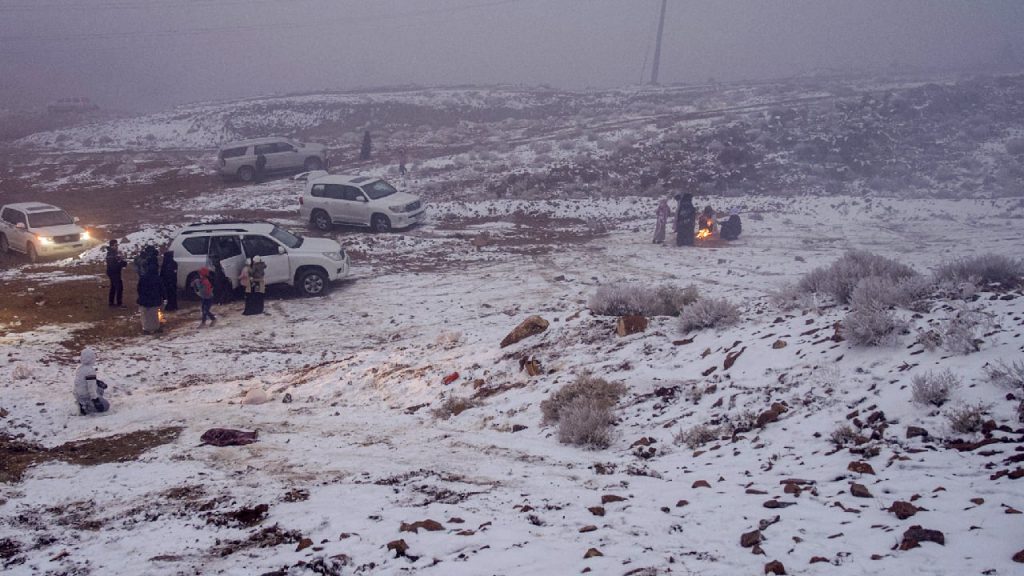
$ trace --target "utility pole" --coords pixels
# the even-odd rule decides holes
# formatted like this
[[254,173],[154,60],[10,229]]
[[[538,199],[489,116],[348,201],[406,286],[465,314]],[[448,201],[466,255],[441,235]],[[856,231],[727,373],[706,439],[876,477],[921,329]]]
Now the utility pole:
[[667,0],[662,0],[659,23],[657,33],[656,43],[653,61],[651,80],[651,84],[656,85],[658,84],[658,80],[660,63],[662,39],[667,4]]

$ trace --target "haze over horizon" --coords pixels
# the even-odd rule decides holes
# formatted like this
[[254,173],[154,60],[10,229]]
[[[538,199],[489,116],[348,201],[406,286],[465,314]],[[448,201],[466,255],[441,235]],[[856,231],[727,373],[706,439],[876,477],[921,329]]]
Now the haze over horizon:
[[[661,0],[413,0],[376,0],[370,3],[347,0],[0,0],[0,107],[36,105],[67,96],[88,96],[104,107],[143,111],[199,100],[239,98],[275,93],[403,85],[504,84],[547,85],[570,89],[634,85],[649,77]],[[668,0],[660,77],[663,83],[751,80],[830,70],[869,72],[922,68],[961,71],[1022,68],[1020,30],[1024,30],[1024,3],[1016,0],[943,1],[913,0],[846,2],[839,0],[796,0],[780,2],[753,0]]]

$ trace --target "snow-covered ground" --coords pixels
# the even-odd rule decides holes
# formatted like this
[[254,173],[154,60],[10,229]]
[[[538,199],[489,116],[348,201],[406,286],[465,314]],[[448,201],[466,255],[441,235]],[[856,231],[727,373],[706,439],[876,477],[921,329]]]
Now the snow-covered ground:
[[[320,559],[344,574],[716,574],[763,574],[766,562],[779,560],[789,574],[1015,574],[1024,526],[1024,479],[992,478],[1019,450],[1019,433],[972,452],[946,448],[951,433],[944,409],[927,408],[910,402],[911,377],[947,367],[964,380],[951,404],[983,402],[996,423],[1020,429],[1010,392],[987,381],[983,365],[1024,358],[1024,296],[981,298],[965,304],[989,318],[979,352],[964,356],[914,345],[916,335],[957,310],[936,299],[894,347],[860,348],[831,339],[845,307],[782,312],[768,298],[776,288],[856,247],[894,258],[925,272],[958,255],[1016,254],[1024,241],[1024,214],[1018,202],[757,197],[701,199],[721,208],[744,207],[744,234],[736,243],[686,249],[650,244],[655,199],[628,196],[608,199],[434,203],[429,224],[405,234],[375,236],[346,230],[339,239],[363,257],[348,279],[322,299],[268,299],[267,316],[242,317],[240,303],[219,307],[218,325],[199,330],[194,306],[174,314],[185,319],[160,336],[109,340],[98,346],[100,377],[112,384],[110,414],[75,416],[69,394],[74,364],[61,346],[77,324],[0,335],[1,427],[45,445],[158,428],[181,427],[181,435],[131,461],[88,466],[51,462],[31,468],[19,483],[0,484],[0,537],[14,552],[1,558],[8,574],[209,574],[318,573],[296,565]],[[623,280],[697,287],[705,297],[727,298],[743,310],[739,325],[683,334],[672,317],[655,317],[641,334],[616,337],[615,318],[591,315],[586,302],[599,286]],[[541,426],[540,401],[584,371],[627,386],[610,448],[596,452],[560,444],[555,428]],[[776,422],[692,449],[672,441],[678,432],[701,424],[735,422],[763,413],[775,402],[788,407]],[[862,455],[834,447],[828,437],[853,419],[887,425]],[[243,447],[200,446],[199,436],[213,426],[259,431],[259,442]],[[551,322],[547,331],[502,349],[498,342],[522,320],[536,313]],[[945,543],[898,551],[902,535],[912,524],[943,532]],[[259,205],[290,214],[295,197],[282,182],[231,192],[280,197],[280,205]],[[477,395],[481,404],[444,420],[433,415],[446,400]],[[266,503],[266,518],[247,526],[227,514]],[[897,501],[912,501],[922,511],[903,521],[885,509]],[[235,201],[218,193],[189,208],[216,210]],[[251,406],[241,401],[253,388],[268,392],[271,402]],[[739,542],[761,524],[760,555]],[[402,531],[403,525],[430,519],[440,530]],[[524,358],[536,359],[544,370],[534,377],[520,367]],[[907,439],[908,426],[924,427],[933,437]],[[853,482],[867,487],[870,497],[851,496]],[[851,472],[849,464],[864,461],[874,473]],[[402,556],[387,546],[398,539],[408,547]],[[139,232],[139,239],[162,237],[157,229]],[[802,479],[798,494],[781,481]]]

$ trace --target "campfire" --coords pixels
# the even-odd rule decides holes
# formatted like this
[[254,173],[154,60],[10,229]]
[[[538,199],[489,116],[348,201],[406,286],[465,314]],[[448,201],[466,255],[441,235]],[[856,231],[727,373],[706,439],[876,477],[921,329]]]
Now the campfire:
[[163,310],[158,308],[157,312],[158,320],[159,324],[162,325],[166,322],[166,319]]
[[705,228],[701,227],[696,234],[696,240],[704,240],[709,238],[712,236],[712,232],[710,228]]

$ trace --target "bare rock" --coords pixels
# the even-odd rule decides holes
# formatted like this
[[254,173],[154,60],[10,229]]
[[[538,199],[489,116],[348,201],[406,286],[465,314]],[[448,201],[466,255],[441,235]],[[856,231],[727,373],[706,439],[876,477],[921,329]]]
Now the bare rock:
[[242,404],[249,405],[257,405],[266,403],[270,401],[269,395],[261,388],[256,387],[247,391],[241,402]]
[[298,544],[295,552],[301,551],[312,546],[313,546],[313,541],[309,538],[302,538]]
[[648,320],[644,316],[636,315],[620,316],[617,322],[616,331],[617,335],[621,337],[643,332],[648,328]]
[[402,557],[407,557],[407,552],[409,548],[408,544],[402,539],[392,541],[387,544],[387,548],[389,551],[393,550],[396,554],[395,558]]
[[764,571],[765,574],[786,575],[786,572],[783,564],[780,561],[774,560],[765,564]]
[[896,501],[886,510],[893,513],[901,520],[914,516],[919,510],[916,506],[908,502],[902,501]]
[[712,486],[705,480],[697,480],[692,484],[692,488],[696,489],[697,488],[709,488]]
[[772,346],[773,349],[780,349],[784,348],[789,344],[784,340],[779,339],[774,342]]
[[610,503],[617,502],[625,501],[627,498],[612,494],[606,494],[601,496],[601,500],[602,506]]
[[796,502],[782,501],[776,500],[772,499],[774,500],[769,500],[763,503],[763,507],[769,509],[779,509],[789,507],[797,504]]
[[875,473],[872,466],[869,463],[861,461],[855,461],[849,463],[848,468],[849,471],[861,474],[869,474],[874,475]]
[[595,506],[593,507],[589,507],[588,510],[591,513],[596,516],[603,517],[605,514],[605,508],[601,506]]
[[549,327],[549,322],[536,314],[527,318],[521,323],[501,341],[500,346],[503,348],[527,338],[544,332]]
[[597,526],[593,525],[587,525],[582,527],[578,530],[579,532],[580,533],[587,533],[595,531],[598,529]]
[[424,520],[411,523],[401,523],[400,532],[407,532],[418,533],[419,528],[428,531],[440,531],[444,529],[443,525],[436,521],[431,519]]
[[907,426],[906,436],[908,439],[917,437],[928,438],[929,434],[927,430],[923,428],[914,426]]
[[815,556],[813,557],[812,557],[809,563],[811,564],[824,562],[829,564],[830,560],[829,559],[824,557],[819,556]]
[[744,548],[750,548],[760,543],[764,539],[759,529],[754,531],[748,532],[741,535],[740,545]]
[[1012,558],[1013,561],[1019,563],[1024,563],[1024,549],[1022,549],[1022,550],[1016,553]]
[[905,551],[920,546],[920,542],[933,542],[944,546],[944,537],[943,533],[937,530],[925,529],[918,525],[914,525],[904,532],[899,549]]
[[850,493],[854,496],[860,498],[871,498],[872,496],[870,492],[863,484],[853,483],[850,488]]
[[599,557],[604,556],[602,552],[595,548],[589,548],[584,555],[584,559],[588,559],[594,557]]
[[784,405],[780,403],[773,403],[769,409],[763,412],[757,417],[756,424],[757,428],[762,428],[768,424],[777,421],[782,414],[788,411],[788,408]]

